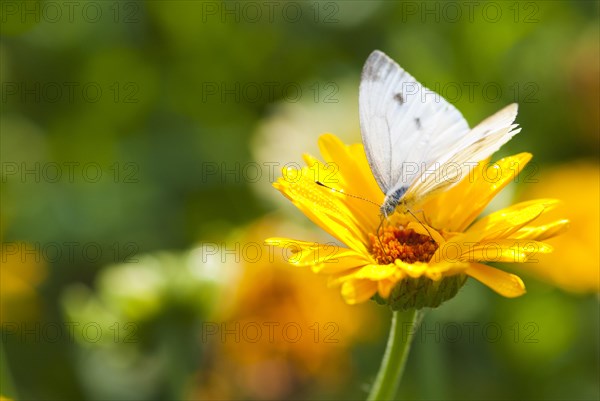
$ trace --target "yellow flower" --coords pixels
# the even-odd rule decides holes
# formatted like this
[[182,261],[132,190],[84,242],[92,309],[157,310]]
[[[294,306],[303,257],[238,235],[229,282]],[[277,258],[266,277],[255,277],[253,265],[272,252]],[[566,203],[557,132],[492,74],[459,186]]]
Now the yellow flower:
[[547,215],[542,217],[543,221],[550,221],[559,214],[569,218],[571,229],[569,234],[548,242],[557,249],[552,255],[541,255],[536,258],[537,262],[530,265],[528,271],[537,277],[569,291],[580,293],[593,292],[598,292],[600,288],[600,192],[598,185],[600,178],[600,170],[597,162],[579,161],[570,164],[566,164],[541,174],[538,183],[530,185],[522,195],[522,199],[531,199],[541,196],[546,196],[550,193],[560,193],[562,202],[561,206]]
[[[350,311],[335,294],[324,292],[310,292],[313,288],[325,285],[324,279],[304,269],[291,271],[285,261],[285,254],[273,247],[263,247],[262,240],[267,233],[297,231],[297,227],[284,223],[279,218],[267,217],[259,220],[234,235],[223,248],[224,254],[215,256],[220,260],[235,262],[234,258],[226,253],[237,248],[242,257],[238,263],[241,273],[231,297],[231,306],[222,312],[215,322],[206,322],[203,331],[205,346],[211,351],[199,373],[199,382],[190,399],[290,399],[301,393],[306,396],[304,385],[310,383],[310,389],[326,389],[335,393],[357,377],[349,349],[358,342],[376,341],[382,318],[369,304]],[[302,236],[308,230],[301,230]]]
[[[299,170],[287,169],[274,186],[315,223],[345,245],[332,253],[332,244],[320,244],[283,238],[269,238],[267,243],[288,249],[294,253],[289,262],[298,266],[310,266],[314,272],[329,275],[329,285],[341,285],[341,292],[347,303],[356,304],[372,298],[389,303],[395,310],[437,305],[455,295],[467,277],[473,277],[505,297],[516,297],[525,293],[525,286],[519,277],[480,262],[523,262],[533,255],[550,252],[552,247],[540,241],[561,233],[567,226],[567,220],[558,220],[545,225],[532,224],[538,217],[559,203],[551,198],[520,203],[494,213],[473,222],[497,193],[514,179],[531,158],[530,154],[524,153],[502,159],[493,164],[481,162],[459,183],[448,191],[430,196],[418,202],[413,209],[414,215],[395,212],[378,232],[380,221],[378,206],[349,195],[354,195],[382,204],[384,196],[371,173],[362,144],[344,145],[335,135],[327,134],[320,137],[319,144],[324,163],[308,155],[303,156],[307,166]],[[317,185],[318,180],[327,186]]]
[[0,324],[12,321],[20,321],[37,318],[40,301],[36,287],[46,278],[46,265],[42,257],[35,249],[34,245],[24,242],[11,242],[2,244],[0,268]]

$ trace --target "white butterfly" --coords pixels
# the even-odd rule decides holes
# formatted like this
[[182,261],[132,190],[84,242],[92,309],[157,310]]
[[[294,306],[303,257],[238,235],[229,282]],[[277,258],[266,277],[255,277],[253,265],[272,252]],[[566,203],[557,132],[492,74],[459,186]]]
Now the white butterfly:
[[435,192],[448,189],[460,181],[476,163],[487,158],[521,130],[514,123],[517,113],[517,104],[511,104],[471,129],[460,112],[439,95],[424,87],[383,52],[375,50],[368,58],[362,71],[359,95],[359,107],[361,134],[368,161],[373,174],[381,189],[387,195],[380,210],[383,216],[390,216],[399,205],[405,212],[411,204]]

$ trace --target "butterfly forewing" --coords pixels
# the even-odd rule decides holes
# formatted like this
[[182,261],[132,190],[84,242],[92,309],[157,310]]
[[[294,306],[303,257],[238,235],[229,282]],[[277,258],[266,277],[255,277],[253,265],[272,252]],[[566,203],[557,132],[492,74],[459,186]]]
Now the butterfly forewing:
[[390,58],[380,51],[374,51],[367,60],[362,72],[359,97],[360,126],[366,154],[373,174],[383,192],[389,197],[401,192],[405,202],[422,198],[434,192],[447,189],[456,184],[467,175],[473,164],[487,158],[520,131],[513,125],[517,112],[517,104],[511,104],[471,129],[459,111],[436,93],[424,87]]
[[458,110],[439,95],[424,87],[390,58],[380,51],[374,51],[367,60],[362,72],[359,96],[359,106],[361,131],[366,153],[373,175],[384,193],[389,194],[403,186],[407,186],[418,177],[421,163],[428,166],[445,155],[449,146],[462,138],[469,130],[468,124]]

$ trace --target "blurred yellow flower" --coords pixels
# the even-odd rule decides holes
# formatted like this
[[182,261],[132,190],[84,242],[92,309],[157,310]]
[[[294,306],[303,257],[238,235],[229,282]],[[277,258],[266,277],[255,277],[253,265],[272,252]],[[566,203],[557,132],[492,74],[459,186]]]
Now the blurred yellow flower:
[[[479,262],[524,262],[533,255],[550,252],[552,248],[542,241],[563,232],[567,225],[567,220],[558,220],[545,225],[531,225],[537,218],[556,206],[557,200],[545,199],[520,203],[496,212],[473,222],[497,193],[514,179],[531,158],[530,154],[524,153],[505,158],[493,164],[482,162],[464,179],[450,190],[428,197],[415,206],[414,210],[423,213],[423,224],[413,216],[395,211],[379,238],[376,234],[380,223],[378,208],[374,205],[342,193],[357,195],[381,204],[384,196],[373,177],[361,144],[345,145],[332,134],[321,136],[319,144],[326,165],[308,154],[304,158],[308,166],[299,170],[287,169],[274,186],[315,223],[347,246],[331,254],[331,246],[282,238],[270,238],[267,243],[283,247],[295,247],[296,257],[289,261],[298,266],[310,266],[314,272],[329,275],[329,285],[341,285],[342,296],[350,304],[360,303],[376,295],[398,309],[434,306],[455,295],[469,275],[504,296],[513,298],[526,292],[522,280],[517,276]],[[323,181],[331,189],[315,184],[317,180]],[[336,174],[330,175],[334,165]]]
[[530,185],[522,195],[524,200],[547,196],[552,193],[560,193],[563,204],[554,211],[542,217],[541,222],[553,221],[558,215],[565,216],[569,219],[571,227],[568,234],[549,241],[557,250],[551,255],[541,255],[537,257],[539,263],[531,263],[526,270],[538,277],[564,289],[575,292],[598,292],[600,288],[600,171],[597,163],[581,161],[563,165],[541,174],[538,184]]
[[36,317],[39,301],[36,288],[44,279],[46,275],[46,266],[41,255],[36,251],[34,246],[25,242],[11,242],[2,244],[0,267],[0,323],[12,321],[21,321]]
[[368,304],[357,310],[349,310],[338,296],[333,293],[313,290],[324,284],[324,279],[304,269],[290,269],[280,249],[265,245],[263,240],[268,233],[298,231],[297,227],[282,224],[280,219],[272,217],[259,220],[225,246],[223,257],[234,259],[228,251],[239,250],[242,273],[230,309],[216,322],[206,322],[203,326],[203,342],[207,350],[205,364],[199,374],[197,387],[192,399],[287,399],[303,395],[306,391],[335,392],[348,382],[353,372],[349,348],[358,341],[376,340],[382,316]]

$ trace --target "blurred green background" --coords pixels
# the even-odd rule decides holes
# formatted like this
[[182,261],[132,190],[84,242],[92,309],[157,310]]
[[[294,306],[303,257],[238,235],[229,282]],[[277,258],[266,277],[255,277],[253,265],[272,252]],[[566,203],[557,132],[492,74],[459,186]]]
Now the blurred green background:
[[[336,289],[327,289],[324,280],[281,262],[248,255],[268,236],[281,235],[315,241],[323,236],[270,186],[285,164],[299,162],[303,151],[317,155],[316,140],[321,133],[333,132],[347,142],[359,142],[357,92],[362,64],[374,48],[386,52],[425,85],[447,97],[474,124],[512,101],[521,104],[517,121],[524,130],[500,151],[503,155],[526,151],[534,153],[530,184],[516,183],[502,193],[494,206],[534,196],[565,198],[561,216],[574,221],[569,233],[553,242],[558,252],[540,264],[511,268],[524,277],[529,293],[518,299],[504,299],[471,280],[455,299],[428,314],[412,352],[401,390],[402,399],[599,399],[598,229],[599,189],[599,3],[595,1],[484,2],[382,1],[233,2],[155,1],[1,1],[0,81],[2,86],[1,117],[2,353],[1,394],[14,399],[158,400],[169,399],[363,399],[376,372],[386,341],[389,312],[371,302],[360,306],[344,306]],[[292,341],[280,328],[291,323],[302,330],[300,341]],[[273,342],[266,328],[277,322]],[[263,330],[256,342],[256,326]]]

